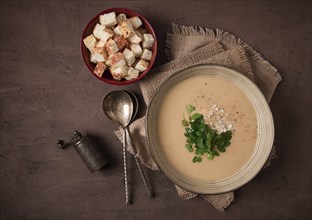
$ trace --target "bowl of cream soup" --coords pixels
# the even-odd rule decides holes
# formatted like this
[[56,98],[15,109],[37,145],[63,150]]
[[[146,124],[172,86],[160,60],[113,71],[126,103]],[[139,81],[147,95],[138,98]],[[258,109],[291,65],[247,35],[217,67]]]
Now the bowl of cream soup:
[[[199,65],[182,71],[169,78],[158,90],[154,95],[148,107],[146,118],[146,130],[150,153],[161,171],[174,183],[184,189],[193,192],[203,194],[213,194],[227,192],[238,188],[250,181],[261,169],[268,158],[272,148],[274,137],[274,126],[271,111],[264,96],[254,83],[241,73],[225,67],[214,65]],[[232,135],[230,143],[225,152],[217,152],[218,156],[209,159],[208,153],[199,153],[200,161],[194,160],[195,151],[201,151],[195,148],[190,151],[185,147],[190,143],[185,134],[187,129],[180,122],[189,116],[186,110],[186,106],[194,106],[195,117],[202,114],[202,119],[215,133],[217,139],[222,132],[230,131]]]

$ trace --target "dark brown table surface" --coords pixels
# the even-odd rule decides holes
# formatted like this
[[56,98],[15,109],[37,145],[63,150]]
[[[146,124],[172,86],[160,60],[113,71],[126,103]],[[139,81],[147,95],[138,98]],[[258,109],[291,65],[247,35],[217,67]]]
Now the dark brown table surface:
[[[44,1],[8,1],[1,1],[1,83],[0,160],[1,172],[0,219],[201,219],[311,219],[311,72],[312,6],[310,1],[60,1],[56,0]],[[145,170],[152,184],[156,197],[149,200],[133,159],[129,161],[129,174],[133,203],[129,206],[124,205],[124,185],[121,146],[112,131],[118,127],[106,119],[101,109],[101,102],[105,94],[113,90],[125,89],[135,92],[143,103],[138,84],[117,87],[103,83],[89,73],[80,56],[80,43],[82,31],[91,18],[101,11],[110,7],[125,7],[133,9],[144,15],[154,27],[159,44],[156,66],[165,63],[165,36],[170,30],[172,22],[180,24],[222,28],[240,37],[258,51],[280,71],[283,80],[277,89],[270,104],[274,116],[278,159],[272,161],[272,165],[247,184],[235,192],[236,200],[224,213],[217,211],[201,198],[186,201],[178,198],[174,186],[162,173]],[[91,133],[110,158],[110,166],[91,175],[72,147],[60,151],[55,143],[60,137],[68,140],[74,130]],[[146,107],[142,107],[138,115],[143,116]]]

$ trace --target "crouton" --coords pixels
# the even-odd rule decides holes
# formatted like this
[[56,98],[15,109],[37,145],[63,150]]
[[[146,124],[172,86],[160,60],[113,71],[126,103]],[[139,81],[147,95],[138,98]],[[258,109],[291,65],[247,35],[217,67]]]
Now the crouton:
[[100,40],[106,42],[107,42],[109,38],[111,38],[114,34],[114,33],[111,29],[105,28],[105,30],[103,30],[100,36]]
[[143,48],[147,48],[148,49],[152,47],[154,43],[154,41],[155,41],[153,36],[151,35],[153,34],[146,33],[144,34],[143,35],[143,39],[142,44]]
[[131,50],[135,55],[135,57],[140,57],[142,54],[142,49],[140,45],[138,44],[130,44],[130,48]]
[[127,76],[125,78],[126,80],[130,80],[135,79],[139,76],[139,70],[134,69],[136,68],[130,67],[128,69]]
[[102,54],[103,52],[104,49],[105,51],[104,47],[94,47],[93,51],[91,52],[94,54]]
[[112,39],[110,39],[105,45],[106,50],[109,55],[112,55],[118,52],[119,50],[118,46],[114,40]]
[[99,40],[96,45],[95,47],[100,47],[98,48],[104,47],[106,42]]
[[100,34],[105,28],[105,26],[101,25],[98,23],[97,23],[94,28],[93,31],[93,35],[98,39],[100,39]]
[[117,15],[117,23],[120,24],[127,19],[126,15],[124,13],[120,13],[122,14]]
[[113,12],[106,14],[102,15],[101,14],[99,18],[101,25],[104,25],[106,27],[110,27],[117,24],[116,13],[114,12]]
[[128,20],[123,21],[120,25],[119,28],[119,29],[121,32],[124,38],[127,38],[133,35],[134,33],[134,32],[131,22]]
[[135,17],[132,17],[129,19],[134,29],[138,29],[143,24],[141,20],[138,16],[133,16]]
[[94,36],[98,39],[104,42],[106,42],[109,38],[113,36],[113,31],[107,28],[104,28],[106,27],[99,24],[96,24],[96,25],[93,31]]
[[146,61],[142,59],[135,65],[135,69],[139,70],[141,72],[145,71],[148,67],[149,66],[149,62]]
[[103,54],[99,53],[91,53],[90,60],[90,62],[94,63],[105,62],[105,59]]
[[135,32],[133,35],[128,38],[128,40],[130,43],[139,44],[142,40]]
[[98,64],[97,62],[96,68],[95,66],[94,72],[97,76],[102,77],[103,74],[106,68],[106,66],[103,62],[99,62]]
[[114,33],[122,36],[122,32],[120,30],[119,26],[115,26],[117,27],[113,29]]
[[85,45],[89,50],[92,54],[93,49],[95,46],[97,42],[96,39],[93,34],[90,34],[90,35],[83,39],[83,41]]
[[130,66],[135,62],[135,54],[130,50],[126,48],[125,50],[124,48],[123,55],[127,65]]
[[108,57],[108,55],[104,47],[98,47],[96,46],[93,50],[93,52],[91,53],[95,54],[99,54],[103,55],[104,59],[106,60]]
[[123,48],[129,46],[129,44],[127,40],[121,36],[119,35],[115,35],[113,39],[116,43],[119,49],[119,51],[123,50]]
[[122,53],[120,52],[117,53],[113,55],[108,58],[108,63],[106,63],[110,66],[114,66],[118,67],[116,66],[126,65],[126,62]]
[[144,48],[143,51],[142,56],[141,54],[141,58],[145,60],[150,61],[152,57],[152,51]]
[[128,66],[124,65],[120,65],[122,66],[114,66],[110,68],[110,71],[112,75],[115,80],[120,80],[125,77],[127,76],[128,70]]

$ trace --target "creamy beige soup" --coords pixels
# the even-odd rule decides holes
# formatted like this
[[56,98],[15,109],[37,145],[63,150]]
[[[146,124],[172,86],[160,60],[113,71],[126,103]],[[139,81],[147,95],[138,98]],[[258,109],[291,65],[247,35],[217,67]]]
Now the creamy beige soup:
[[[192,77],[182,81],[168,91],[160,107],[157,120],[157,127],[161,148],[168,161],[183,175],[200,180],[219,180],[231,176],[241,169],[250,159],[256,143],[257,133],[257,122],[255,110],[248,98],[238,87],[228,80],[212,76],[201,75]],[[192,162],[195,153],[190,153],[185,147],[186,139],[184,135],[184,128],[180,123],[186,113],[185,106],[190,104],[196,107],[196,111],[204,115],[206,122],[212,126],[217,126],[223,123],[227,129],[231,129],[233,133],[231,145],[227,149],[225,153],[220,153],[220,156],[210,161],[207,157],[203,156],[201,162],[197,163]]]

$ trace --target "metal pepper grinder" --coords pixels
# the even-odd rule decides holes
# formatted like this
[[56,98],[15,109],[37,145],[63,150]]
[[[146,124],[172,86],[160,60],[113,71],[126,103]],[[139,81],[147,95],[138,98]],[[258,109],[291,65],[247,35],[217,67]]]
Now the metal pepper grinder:
[[57,142],[58,146],[62,149],[68,146],[72,145],[81,158],[92,173],[101,168],[105,166],[108,162],[108,161],[102,150],[100,148],[95,142],[92,138],[91,136],[86,133],[82,136],[78,131],[74,131],[73,136],[73,137],[70,141],[66,143],[65,144],[63,140],[58,140]]

